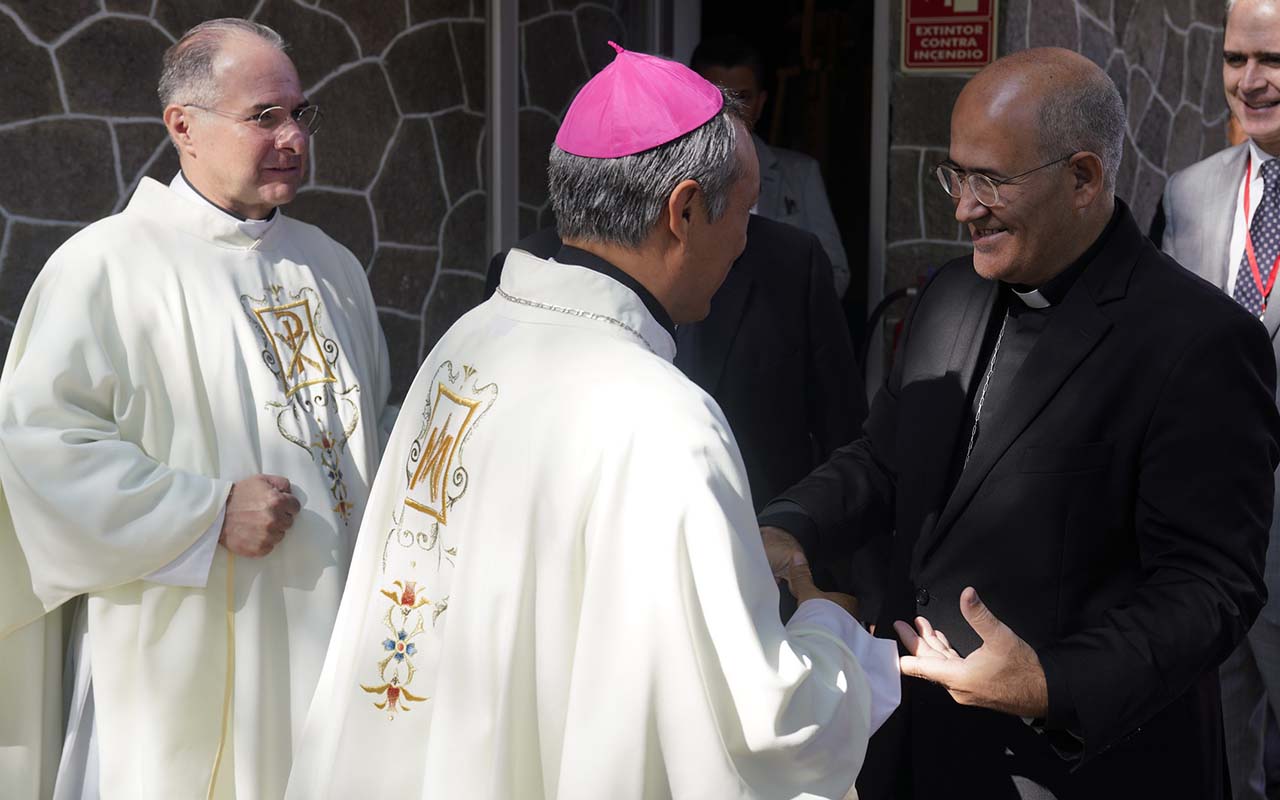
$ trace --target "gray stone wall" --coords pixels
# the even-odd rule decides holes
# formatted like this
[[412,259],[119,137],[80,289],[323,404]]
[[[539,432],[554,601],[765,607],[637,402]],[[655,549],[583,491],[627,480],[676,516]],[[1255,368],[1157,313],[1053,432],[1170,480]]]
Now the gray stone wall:
[[[1116,193],[1131,206],[1140,225],[1148,226],[1168,175],[1225,146],[1227,110],[1221,84],[1222,17],[1223,0],[1002,0],[999,24],[999,54],[1036,46],[1061,46],[1081,52],[1109,71],[1128,107],[1128,130]],[[945,157],[949,133],[949,111],[966,78],[907,76],[894,71],[891,100],[891,144],[888,193],[886,291],[913,283],[930,269],[970,250],[967,234],[954,219],[951,200],[939,189],[931,168]],[[893,0],[893,64],[898,65],[902,2]]]
[[579,87],[598,71],[611,62],[616,52],[606,43],[611,40],[626,48],[624,18],[627,0],[605,0],[601,2],[582,2],[578,0],[520,0],[521,81],[519,127],[519,164],[520,236],[526,235],[554,223],[549,209],[546,174],[549,151],[563,116]]
[[[287,39],[308,98],[325,108],[324,126],[313,141],[313,158],[307,184],[285,213],[317,224],[351,249],[366,267],[391,353],[395,397],[402,395],[430,347],[456,318],[480,300],[486,264],[484,166],[486,48],[483,0],[60,0],[0,0],[0,350],[7,350],[14,323],[33,279],[54,249],[85,224],[121,210],[144,175],[168,182],[179,167],[160,120],[155,90],[163,50],[192,25],[215,16],[247,16],[276,29]],[[521,8],[522,77],[521,229],[532,230],[545,221],[545,153],[572,92],[611,52],[604,40],[622,40],[619,0],[607,3],[523,0]]]

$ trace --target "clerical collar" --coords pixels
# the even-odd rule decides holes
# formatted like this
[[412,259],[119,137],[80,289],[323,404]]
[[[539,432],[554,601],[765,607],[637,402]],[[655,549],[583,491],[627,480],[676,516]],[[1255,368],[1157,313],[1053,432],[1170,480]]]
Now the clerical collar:
[[1010,283],[1008,288],[1030,309],[1043,309],[1056,305],[1062,301],[1079,276],[1101,251],[1117,226],[1121,216],[1122,204],[1117,200],[1112,216],[1103,231],[1084,253],[1064,270],[1037,289],[1026,289]]
[[553,259],[557,263],[572,265],[590,269],[606,276],[620,283],[636,294],[656,321],[675,339],[675,326],[669,314],[653,294],[632,276],[601,257],[587,251],[568,245],[563,244]]
[[169,185],[172,190],[186,198],[200,204],[206,205],[225,217],[235,222],[239,230],[246,235],[254,239],[261,239],[274,224],[278,217],[277,210],[273,208],[270,215],[262,220],[251,220],[230,211],[219,206],[199,192],[185,177],[180,170]]

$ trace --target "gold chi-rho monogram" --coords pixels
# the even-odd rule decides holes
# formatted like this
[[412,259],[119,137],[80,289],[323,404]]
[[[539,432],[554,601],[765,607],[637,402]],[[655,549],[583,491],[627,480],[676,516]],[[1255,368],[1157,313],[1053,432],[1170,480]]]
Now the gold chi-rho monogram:
[[474,419],[481,400],[460,396],[449,389],[442,383],[438,383],[436,395],[425,430],[426,434],[425,444],[419,438],[415,456],[409,463],[410,475],[407,495],[403,503],[409,508],[427,514],[442,524],[446,524],[449,501],[447,486],[451,473],[453,460],[460,442]]
[[302,388],[311,384],[336,382],[316,332],[309,299],[301,299],[288,304],[254,309],[254,314],[270,342],[280,368],[279,376],[284,385],[287,398]]

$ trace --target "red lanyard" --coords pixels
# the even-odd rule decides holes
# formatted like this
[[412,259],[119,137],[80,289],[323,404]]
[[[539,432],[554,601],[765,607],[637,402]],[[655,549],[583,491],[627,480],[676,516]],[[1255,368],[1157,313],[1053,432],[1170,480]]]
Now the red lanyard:
[[1264,286],[1259,267],[1257,261],[1250,231],[1249,210],[1251,174],[1251,157],[1247,162],[1243,201],[1243,209],[1245,225],[1245,248],[1253,279],[1262,299],[1262,313],[1265,314],[1268,298],[1275,284],[1277,275],[1280,270],[1280,253],[1278,253],[1267,280]]

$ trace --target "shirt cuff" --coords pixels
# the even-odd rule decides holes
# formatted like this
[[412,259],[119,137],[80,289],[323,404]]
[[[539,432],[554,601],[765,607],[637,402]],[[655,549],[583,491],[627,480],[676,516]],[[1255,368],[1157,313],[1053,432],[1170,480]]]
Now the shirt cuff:
[[794,536],[808,554],[816,552],[818,541],[818,527],[802,506],[793,501],[784,499],[770,502],[758,516],[757,521],[760,526],[770,526],[780,528]]
[[788,632],[796,632],[805,627],[819,629],[833,635],[845,644],[859,664],[868,681],[870,696],[870,732],[874,733],[901,703],[901,681],[897,647],[894,641],[872,636],[840,606],[826,599],[816,598],[801,603],[786,626]]
[[147,575],[144,579],[154,583],[191,588],[204,588],[207,584],[210,569],[227,510],[224,504],[211,526],[185,551],[168,564]]

